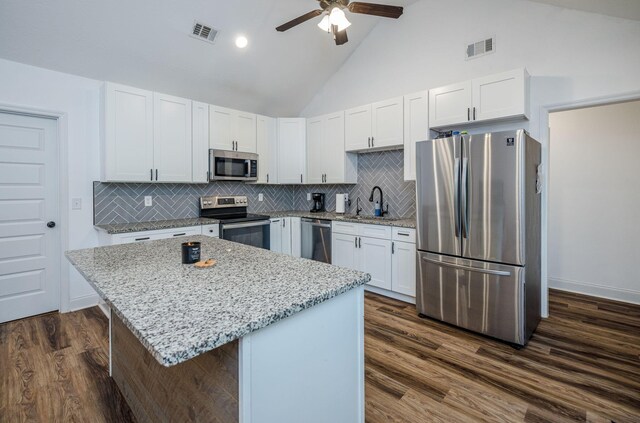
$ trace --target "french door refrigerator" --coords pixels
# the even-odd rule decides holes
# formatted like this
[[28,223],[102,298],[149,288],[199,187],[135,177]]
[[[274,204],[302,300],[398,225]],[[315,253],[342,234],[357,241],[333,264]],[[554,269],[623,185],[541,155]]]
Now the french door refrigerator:
[[417,309],[420,314],[515,344],[525,345],[540,320],[540,284],[541,272],[540,249],[541,189],[540,180],[541,146],[523,130],[475,135],[461,135],[418,142],[416,147],[417,167]]

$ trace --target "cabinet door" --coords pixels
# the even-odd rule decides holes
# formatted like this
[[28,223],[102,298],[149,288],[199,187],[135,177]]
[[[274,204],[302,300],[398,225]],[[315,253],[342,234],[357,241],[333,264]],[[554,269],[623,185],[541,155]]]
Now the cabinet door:
[[278,180],[280,184],[299,184],[304,183],[305,179],[306,157],[306,119],[302,118],[278,118],[278,157],[279,169]]
[[472,80],[472,96],[473,102],[472,119],[479,121],[520,116],[527,116],[527,104],[528,99],[526,95],[528,80],[528,75],[524,69],[519,69]]
[[153,165],[153,96],[152,92],[110,83],[105,83],[103,90],[104,101],[103,132],[102,136],[103,152],[102,181],[143,182],[150,182]]
[[192,182],[199,183],[208,183],[208,161],[209,139],[209,108],[208,104],[194,101],[192,109]]
[[398,97],[388,100],[375,103],[371,106],[372,114],[372,119],[371,144],[372,148],[377,148],[402,146],[404,141],[403,136],[403,129],[404,125],[403,114],[403,97]]
[[472,100],[471,80],[460,83],[446,86],[429,90],[429,123],[431,128],[437,128],[469,122],[472,118],[471,114]]
[[404,177],[405,181],[416,181],[416,142],[428,139],[428,107],[427,91],[421,91],[419,92],[404,96]]
[[235,130],[234,139],[236,142],[236,150],[243,152],[256,153],[256,114],[235,111]]
[[291,237],[292,235],[290,218],[282,218],[281,233],[281,252],[285,254],[292,255],[292,246]]
[[256,146],[259,157],[258,168],[258,183],[273,184],[278,184],[278,165],[277,136],[276,119],[274,118],[259,115],[256,117],[257,135],[257,139]]
[[371,104],[347,110],[345,113],[345,151],[358,151],[370,148],[371,128],[372,123],[371,108]]
[[391,289],[395,292],[410,296],[415,297],[416,293],[416,258],[417,254],[416,249],[416,245],[412,243],[398,242],[393,242],[392,247],[392,285]]
[[391,241],[387,240],[359,237],[358,242],[358,266],[359,270],[371,274],[371,278],[370,285],[389,290],[392,288],[391,277]]
[[329,148],[328,146],[324,145],[323,132],[324,117],[318,117],[307,120],[306,138],[307,142],[307,183],[320,184],[324,182],[324,175],[326,162],[325,158],[326,152]]
[[282,228],[281,230],[282,223],[282,219],[278,218],[279,219],[270,219],[270,250],[276,252],[282,252]]
[[340,112],[325,116],[324,122],[323,145],[324,145],[323,158],[324,163],[323,167],[325,175],[325,182],[333,184],[344,183],[357,183],[357,154],[347,154],[345,151],[345,117],[344,112]]
[[234,149],[233,139],[235,130],[234,127],[235,123],[234,110],[212,105],[209,108],[209,123],[210,127],[209,138],[209,145],[211,149],[230,150]]
[[356,236],[351,235],[332,233],[332,264],[338,266],[355,270],[359,270],[357,259],[357,253]]
[[190,100],[158,93],[154,93],[154,173],[158,182],[191,182],[192,178],[192,104]]
[[290,224],[291,242],[291,255],[295,257],[301,257],[301,217],[289,217]]

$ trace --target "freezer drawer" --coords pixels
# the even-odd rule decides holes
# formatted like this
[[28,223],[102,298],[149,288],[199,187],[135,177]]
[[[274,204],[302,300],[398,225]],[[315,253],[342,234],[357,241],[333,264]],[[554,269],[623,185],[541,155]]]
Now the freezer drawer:
[[433,254],[419,251],[417,255],[417,291],[416,304],[419,313],[464,328],[506,341],[522,345],[526,344],[525,324],[524,267],[501,265]]

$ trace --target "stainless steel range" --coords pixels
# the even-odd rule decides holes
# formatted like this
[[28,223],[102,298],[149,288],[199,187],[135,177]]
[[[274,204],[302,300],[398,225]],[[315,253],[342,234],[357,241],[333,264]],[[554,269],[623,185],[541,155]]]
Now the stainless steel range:
[[206,196],[200,198],[200,217],[220,220],[220,238],[265,249],[270,249],[270,221],[268,216],[247,213],[248,201],[247,196]]

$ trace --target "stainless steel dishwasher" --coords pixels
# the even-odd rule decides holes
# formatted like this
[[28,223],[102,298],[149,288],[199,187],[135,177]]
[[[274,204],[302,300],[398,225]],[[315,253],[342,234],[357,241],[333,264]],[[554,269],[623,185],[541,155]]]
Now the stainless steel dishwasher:
[[303,218],[301,220],[301,254],[303,258],[310,259],[327,263],[331,263],[331,221],[327,220]]

